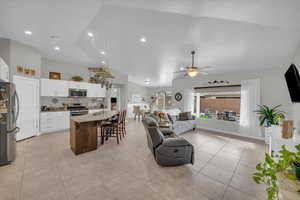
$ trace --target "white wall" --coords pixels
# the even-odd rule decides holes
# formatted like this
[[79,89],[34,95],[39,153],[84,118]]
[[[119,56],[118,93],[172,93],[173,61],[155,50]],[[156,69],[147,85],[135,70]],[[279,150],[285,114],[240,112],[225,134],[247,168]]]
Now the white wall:
[[149,100],[148,95],[148,88],[144,86],[142,86],[132,82],[128,82],[128,99],[129,103],[132,103],[132,96],[138,94],[142,96],[140,97],[144,97],[146,102]]
[[41,55],[36,49],[12,40],[10,40],[10,71],[11,77],[15,74],[24,76],[28,76],[24,74],[17,74],[16,71],[16,67],[19,65],[25,67],[25,68],[34,69],[36,70],[36,76],[29,76],[27,77],[34,78],[39,78],[41,73]]
[[[61,76],[62,80],[71,80],[73,76],[81,76],[87,83],[89,80],[89,73],[88,68],[92,66],[85,66],[67,63],[55,61],[44,58],[42,60],[42,70],[41,77],[45,78],[49,78],[49,72],[60,72],[62,77]],[[124,73],[118,72],[112,69],[110,69],[112,74],[116,77],[113,79],[113,83],[116,84],[127,84],[128,80],[128,75]]]
[[42,70],[41,77],[45,78],[49,78],[49,72],[57,72],[61,73],[61,79],[64,80],[71,80],[73,76],[80,76],[87,82],[89,78],[89,75],[87,67],[85,67],[78,65],[60,62],[46,59],[47,58],[43,58],[42,61]]
[[[173,80],[173,93],[180,92],[184,95],[183,100],[179,103],[177,103],[177,107],[183,110],[186,110],[191,101],[187,96],[187,90],[193,89],[194,87],[198,87],[212,80],[228,80],[232,82],[237,83],[243,80],[258,78],[261,80],[261,104],[265,104],[270,106],[279,104],[283,105],[281,109],[287,113],[287,118],[294,119],[293,105],[290,99],[287,86],[285,81],[284,74],[288,67],[289,66],[284,66],[286,67],[256,72],[245,72],[227,73],[216,75],[201,76],[194,78],[187,78],[177,79]],[[204,128],[212,128],[216,127],[214,124],[208,123],[204,123],[203,125],[208,126]],[[227,125],[223,127],[225,131],[231,132],[232,130],[236,130],[236,128],[230,128],[229,129]],[[218,128],[222,128],[221,124]]]
[[1,38],[0,39],[0,57],[5,61],[8,66],[10,66],[10,41],[9,39]]
[[156,93],[159,92],[164,91],[168,92],[172,92],[172,88],[171,86],[169,87],[149,87],[148,90],[148,96],[150,97]]
[[30,76],[30,75],[27,77],[34,78],[38,78],[40,77],[41,69],[41,54],[34,48],[9,39],[1,38],[0,39],[0,55],[8,65],[10,70],[10,78],[12,81],[12,76],[16,74],[20,76],[28,76],[24,74],[20,74],[16,73],[16,67],[19,65],[25,67],[25,68],[34,69],[36,70],[36,76]]
[[[284,74],[288,67],[287,65],[283,68],[275,69],[256,72],[248,72],[226,73],[217,75],[199,76],[201,77],[191,78],[177,79],[173,80],[173,93],[180,91],[183,95],[185,90],[189,89],[193,89],[194,87],[198,87],[209,81],[214,80],[228,80],[236,83],[242,80],[258,78],[261,80],[261,104],[272,105],[282,104],[282,110],[286,111],[288,116],[292,116],[292,104],[289,95],[287,86],[284,78]],[[182,101],[178,106],[182,108],[186,102],[188,103],[184,97]]]

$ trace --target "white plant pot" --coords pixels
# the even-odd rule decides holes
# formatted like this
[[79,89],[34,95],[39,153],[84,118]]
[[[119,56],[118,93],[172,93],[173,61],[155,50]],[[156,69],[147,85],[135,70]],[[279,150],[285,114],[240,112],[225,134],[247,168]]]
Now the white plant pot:
[[268,144],[270,143],[271,138],[281,138],[282,136],[282,127],[277,125],[273,125],[270,127],[265,127],[264,131],[265,135],[265,143]]
[[271,136],[270,127],[265,127],[264,131],[265,135],[265,144],[270,144]]

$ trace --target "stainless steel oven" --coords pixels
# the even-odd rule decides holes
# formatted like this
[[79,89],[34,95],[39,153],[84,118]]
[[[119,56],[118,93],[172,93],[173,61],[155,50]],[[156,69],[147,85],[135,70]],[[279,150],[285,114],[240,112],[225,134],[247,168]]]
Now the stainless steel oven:
[[85,89],[74,89],[70,88],[69,91],[69,97],[86,97],[87,95],[87,90]]
[[71,110],[70,111],[71,116],[76,116],[88,114],[88,110],[87,107],[83,106],[80,104],[73,104],[67,108],[69,109],[67,110]]

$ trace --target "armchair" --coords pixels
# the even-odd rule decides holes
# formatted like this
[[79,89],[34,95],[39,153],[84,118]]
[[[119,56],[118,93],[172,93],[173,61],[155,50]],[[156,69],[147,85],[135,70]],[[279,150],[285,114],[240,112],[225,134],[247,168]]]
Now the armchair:
[[170,134],[170,130],[166,131],[165,135],[159,128],[155,119],[146,116],[142,121],[146,131],[148,146],[153,154],[156,161],[159,165],[166,166],[172,166],[185,164],[194,163],[194,150],[193,145],[183,138],[179,137],[175,134]]

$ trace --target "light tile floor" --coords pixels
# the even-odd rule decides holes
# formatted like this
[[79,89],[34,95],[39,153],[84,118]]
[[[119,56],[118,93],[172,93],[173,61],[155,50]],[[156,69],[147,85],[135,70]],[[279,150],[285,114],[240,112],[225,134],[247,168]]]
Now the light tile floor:
[[144,129],[140,122],[130,121],[127,127],[127,134],[120,144],[116,144],[115,138],[111,138],[105,145],[101,146],[95,151],[75,156],[69,148],[69,132],[46,134],[17,143],[17,159],[12,165],[0,167],[0,200],[121,200],[225,200],[265,200],[264,186],[254,184],[251,178],[256,163],[262,160],[266,146],[262,144],[227,137],[203,131],[194,131],[182,135],[195,146],[195,164],[175,167],[161,167],[157,165],[146,145],[146,137]]

